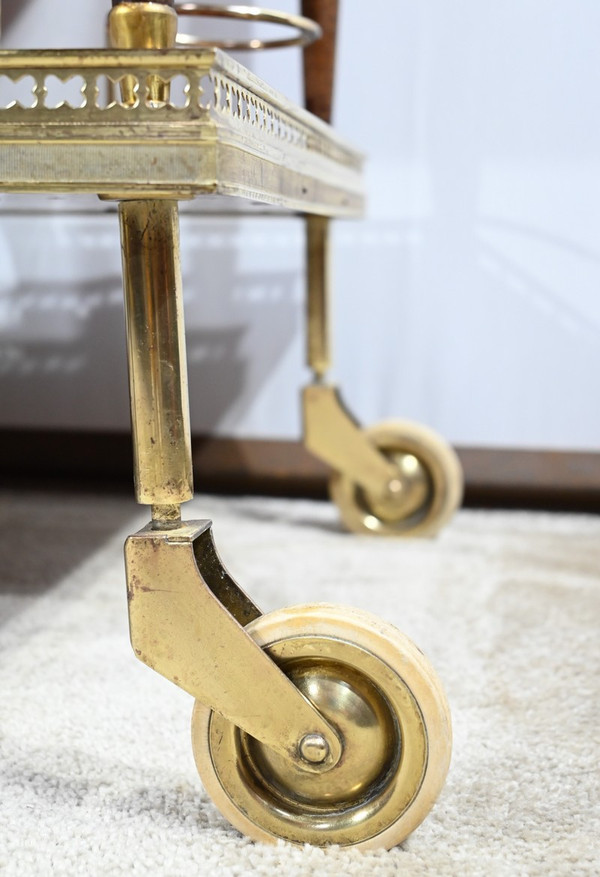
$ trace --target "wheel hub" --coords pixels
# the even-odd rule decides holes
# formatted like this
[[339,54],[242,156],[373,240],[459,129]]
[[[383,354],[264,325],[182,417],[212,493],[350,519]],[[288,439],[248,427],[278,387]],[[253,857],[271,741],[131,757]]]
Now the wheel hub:
[[314,767],[281,756],[252,738],[245,737],[244,746],[257,778],[274,794],[281,797],[292,807],[298,802],[310,802],[316,806],[355,802],[368,793],[373,786],[384,779],[399,754],[398,732],[386,703],[373,684],[347,666],[333,661],[326,662],[306,659],[286,665],[285,670],[296,686],[336,728],[342,741],[343,754],[337,765],[329,770],[316,773]]
[[388,421],[366,429],[366,435],[378,451],[396,467],[397,471],[383,488],[369,488],[361,486],[351,473],[335,472],[330,479],[329,489],[332,500],[338,505],[343,520],[348,528],[357,532],[399,537],[435,535],[450,518],[460,503],[463,489],[462,467],[454,450],[429,428],[407,421]]
[[365,490],[361,491],[365,506],[376,519],[390,524],[408,520],[426,510],[431,500],[432,490],[431,480],[426,468],[416,455],[409,453],[389,453],[385,454],[395,463],[398,469],[398,477],[391,480],[387,486],[387,490],[382,494],[374,494]]
[[300,756],[307,762],[311,764],[322,764],[326,759],[329,753],[329,747],[325,738],[318,734],[309,734],[302,739],[298,747]]

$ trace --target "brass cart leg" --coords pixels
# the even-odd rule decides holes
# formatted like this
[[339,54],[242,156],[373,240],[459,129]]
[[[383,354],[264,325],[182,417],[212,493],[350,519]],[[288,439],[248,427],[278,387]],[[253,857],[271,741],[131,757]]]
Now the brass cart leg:
[[[443,785],[450,757],[451,733],[447,702],[435,673],[419,650],[396,629],[363,612],[323,604],[295,607],[264,615],[226,572],[213,545],[210,521],[181,522],[180,505],[192,497],[192,475],[178,229],[177,201],[156,199],[122,201],[119,207],[121,233],[137,501],[152,507],[152,523],[128,539],[125,550],[131,638],[135,653],[141,660],[197,698],[191,727],[194,756],[205,786],[229,821],[256,840],[389,847],[403,840],[426,816]],[[168,47],[175,39],[167,3],[127,1],[113,8],[113,39],[124,46]],[[147,82],[147,90],[164,100],[164,82]],[[124,96],[135,84],[123,81]]]
[[[124,201],[119,205],[126,314],[128,358],[137,501],[152,508],[152,525],[127,540],[126,557],[132,643],[138,657],[278,753],[294,760],[302,759],[303,739],[320,740],[319,757],[302,761],[319,763],[313,770],[329,768],[339,760],[342,748],[336,732],[242,628],[261,614],[223,569],[210,538],[210,522],[181,523],[180,504],[192,498],[192,466],[179,245],[177,201],[155,199]],[[135,45],[150,32],[153,47],[174,43],[177,14],[157,3],[125,3],[113,9],[111,16],[115,40]],[[272,696],[281,708],[273,714],[265,705]],[[175,17],[175,26],[168,26],[169,14]],[[159,17],[156,28],[151,27],[153,16]],[[262,707],[256,708],[257,694]]]
[[[297,758],[301,739],[318,734],[324,745],[323,762],[337,762],[341,749],[336,733],[244,631],[243,626],[261,614],[222,567],[213,545],[208,521],[181,523],[180,504],[192,498],[192,473],[176,202],[165,201],[121,202],[120,209],[132,420],[134,441],[136,495],[139,502],[152,507],[152,524],[128,540],[126,555],[132,646],[140,659],[267,745],[289,757]],[[256,696],[263,705],[271,695],[282,707],[275,715],[256,708]]]
[[439,436],[425,427],[406,421],[389,421],[364,430],[346,408],[337,389],[326,382],[326,373],[331,363],[329,331],[330,289],[330,219],[310,215],[306,219],[307,253],[307,359],[315,380],[303,390],[304,439],[308,449],[331,466],[334,472],[330,480],[330,493],[346,525],[354,531],[398,536],[433,535],[446,523],[460,503],[462,495],[462,471],[456,454]]
[[196,698],[192,724],[193,753],[204,785],[229,821],[256,840],[385,847],[401,842],[426,816],[444,783],[451,750],[450,718],[445,696],[433,669],[415,646],[396,629],[364,612],[323,604],[295,607],[264,615],[231,578],[220,561],[212,539],[210,521],[181,522],[178,507],[192,496],[176,203],[158,201],[133,201],[120,204],[132,417],[136,459],[136,492],[139,501],[152,507],[153,522],[128,539],[125,548],[131,641],[137,657]]
[[184,345],[178,229],[178,205],[173,200],[123,201],[118,207],[121,229],[128,344],[128,357],[133,436],[136,500],[152,507],[152,517],[157,526],[174,526],[180,521],[180,505],[193,497],[193,488],[186,359]]
[[[330,366],[329,316],[331,279],[330,260],[330,220],[326,217],[306,216],[307,254],[307,360],[315,379],[303,392],[304,434],[306,447],[334,469],[329,485],[332,499],[338,506],[344,523],[354,531],[397,536],[433,535],[447,522],[461,502],[463,480],[461,466],[452,448],[430,429],[407,421],[389,421],[364,430],[346,408],[336,388],[326,383],[326,374]],[[330,122],[334,76],[335,43],[338,0],[302,0],[303,13],[318,20],[324,35],[323,39],[304,50],[305,107],[326,122]]]

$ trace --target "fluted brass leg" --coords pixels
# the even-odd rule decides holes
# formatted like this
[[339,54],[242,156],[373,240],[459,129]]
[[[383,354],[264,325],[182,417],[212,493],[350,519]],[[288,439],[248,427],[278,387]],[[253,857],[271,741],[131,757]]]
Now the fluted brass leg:
[[174,200],[123,201],[119,206],[123,263],[132,426],[133,431],[136,497],[138,502],[152,506],[153,518],[163,526],[175,525],[179,519],[179,504],[192,498],[193,492],[187,373],[185,350],[178,226],[178,206]]
[[[192,498],[193,493],[188,395],[179,246],[178,209],[176,200],[123,201],[119,207],[123,264],[132,427],[134,446],[135,485],[137,502],[152,506],[152,518],[156,526],[166,528],[178,526],[181,519],[180,504]],[[108,35],[111,46],[123,49],[153,49],[174,47],[177,30],[177,12],[172,8],[172,0],[154,0],[150,2],[114,2],[108,18]],[[147,83],[149,100],[160,103],[168,100],[169,86],[158,77],[150,77]],[[135,92],[135,77],[124,77],[121,82],[123,103],[134,105],[138,98]]]

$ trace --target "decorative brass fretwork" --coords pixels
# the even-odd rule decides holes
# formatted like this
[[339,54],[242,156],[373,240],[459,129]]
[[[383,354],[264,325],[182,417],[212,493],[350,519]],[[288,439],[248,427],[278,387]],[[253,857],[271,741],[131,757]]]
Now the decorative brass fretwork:
[[[0,51],[0,191],[91,192],[109,197],[168,196],[187,197],[202,193],[236,195],[283,207],[333,215],[357,215],[362,209],[361,169],[362,157],[321,122],[298,108],[232,59],[217,50],[124,51],[118,50],[68,51]],[[157,91],[157,81],[169,86]],[[166,95],[164,100],[156,100],[157,93]]]

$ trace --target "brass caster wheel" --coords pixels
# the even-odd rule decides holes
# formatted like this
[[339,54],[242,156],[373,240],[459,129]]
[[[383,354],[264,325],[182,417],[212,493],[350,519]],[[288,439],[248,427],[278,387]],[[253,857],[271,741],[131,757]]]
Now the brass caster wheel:
[[447,523],[461,503],[463,491],[463,477],[461,465],[455,452],[438,434],[424,426],[407,421],[392,420],[377,424],[365,431],[367,436],[382,453],[397,465],[400,477],[391,481],[385,493],[376,495],[360,486],[344,473],[336,473],[330,478],[329,487],[331,499],[338,507],[344,523],[351,531],[390,536],[433,536]]
[[[280,610],[256,619],[246,629],[339,732],[343,753],[337,765],[324,767],[318,741],[309,736],[298,742],[298,759],[281,757],[197,701],[192,716],[192,744],[199,775],[218,808],[235,827],[255,840],[272,842],[280,838],[296,843],[353,845],[364,849],[389,848],[403,841],[425,818],[443,786],[450,760],[451,730],[449,710],[441,685],[428,661],[412,642],[392,626],[365,612],[327,604],[317,604]],[[268,706],[276,712],[277,702]]]

